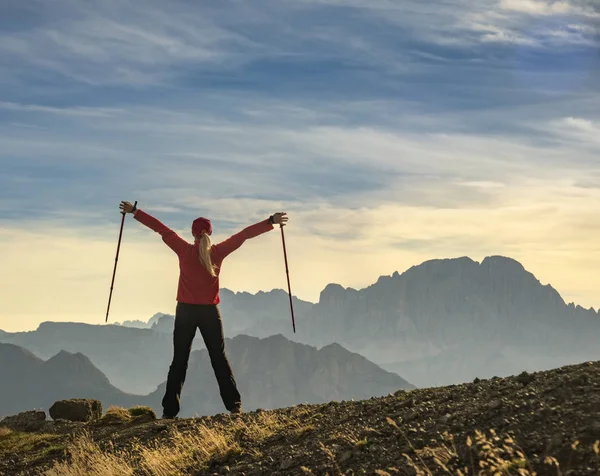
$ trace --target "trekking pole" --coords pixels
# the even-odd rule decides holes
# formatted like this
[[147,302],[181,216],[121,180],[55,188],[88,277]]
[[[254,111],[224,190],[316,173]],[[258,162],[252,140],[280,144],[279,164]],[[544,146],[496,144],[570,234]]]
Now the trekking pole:
[[294,334],[296,332],[294,314],[293,308],[292,297],[290,282],[288,265],[286,247],[285,242],[284,231],[283,229],[284,225],[280,224],[281,233],[283,246],[286,271],[288,287],[289,298],[292,317],[293,330]]
[[[122,212],[122,217],[119,235],[114,269],[112,279],[109,298],[106,316],[105,322],[107,322],[109,313],[112,296],[113,289],[117,266],[118,259],[120,248],[121,241],[125,218],[127,212]],[[134,205],[134,210],[137,204],[137,200]]]

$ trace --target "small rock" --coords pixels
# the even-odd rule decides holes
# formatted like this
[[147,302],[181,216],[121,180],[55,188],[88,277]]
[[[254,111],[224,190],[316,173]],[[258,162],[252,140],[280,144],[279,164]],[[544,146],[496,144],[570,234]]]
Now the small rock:
[[282,470],[286,470],[292,467],[294,463],[293,459],[292,458],[288,458],[281,462],[280,469]]
[[0,422],[0,427],[5,427],[14,431],[33,432],[40,430],[43,426],[46,420],[46,415],[44,411],[27,411],[14,416],[11,416],[6,418]]
[[489,403],[488,408],[491,410],[495,410],[500,408],[503,404],[504,403],[500,400],[495,400]]
[[417,412],[411,409],[404,415],[401,418],[402,421],[407,423],[413,421],[417,416]]
[[442,416],[441,416],[439,420],[442,423],[446,423],[450,420],[451,416],[450,414],[446,414]]
[[339,463],[343,463],[347,461],[352,458],[353,454],[353,452],[351,451],[347,451],[343,453],[339,459]]
[[414,405],[414,401],[412,398],[408,398],[408,399],[401,401],[396,404],[396,408],[412,408]]
[[72,399],[55,402],[49,410],[50,416],[55,420],[65,420],[77,422],[86,422],[102,418],[102,404],[99,400],[81,399]]
[[481,382],[481,378],[480,380],[477,376],[473,381],[474,384],[478,384]]
[[600,439],[600,422],[592,422],[591,424],[584,428],[583,432],[585,436],[589,438],[596,439]]
[[529,384],[535,380],[534,376],[525,371],[524,371],[516,377],[516,381],[524,385],[528,385]]

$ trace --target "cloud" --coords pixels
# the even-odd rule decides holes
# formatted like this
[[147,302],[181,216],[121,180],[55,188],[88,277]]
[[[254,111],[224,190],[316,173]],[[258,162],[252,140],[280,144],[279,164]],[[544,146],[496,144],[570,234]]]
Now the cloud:
[[600,134],[600,126],[593,121],[581,118],[569,117],[564,119],[564,123],[569,127],[576,130],[598,137]]
[[500,8],[506,10],[538,15],[549,15],[570,13],[574,8],[573,4],[568,1],[556,1],[534,0],[500,0]]
[[[38,83],[56,82],[57,75],[76,84],[126,86],[138,89],[160,86],[169,90],[174,86],[187,88],[190,83],[201,81],[213,87],[235,87],[249,82],[255,85],[271,76],[275,65],[286,64],[285,68],[275,68],[277,76],[286,82],[294,81],[294,69],[302,70],[304,83],[309,80],[305,65],[310,62],[315,73],[324,68],[330,73],[350,71],[368,78],[373,70],[385,71],[386,75],[411,75],[426,71],[428,64],[437,64],[451,57],[456,62],[478,63],[484,44],[503,46],[517,45],[543,48],[577,46],[598,47],[597,11],[585,4],[536,0],[484,0],[475,3],[462,0],[450,0],[427,4],[413,0],[400,4],[382,1],[305,0],[297,2],[265,0],[249,5],[226,1],[215,4],[172,2],[167,9],[164,3],[153,0],[144,2],[142,9],[137,2],[93,1],[84,3],[67,0],[59,0],[51,9],[41,1],[34,2],[38,17],[49,18],[46,22],[18,21],[28,17],[27,10],[14,7],[16,12],[10,32],[0,33],[0,65],[14,78],[30,77],[35,70]],[[487,60],[504,56],[506,50],[487,55]],[[238,78],[224,77],[232,71],[244,71]],[[356,35],[355,31],[370,32]]]
[[577,150],[579,154],[585,153],[579,156],[578,162],[588,167],[588,171],[595,170],[595,166],[598,160],[593,157],[597,152],[600,147],[600,122],[593,120],[580,117],[565,117],[548,122],[544,129],[551,132],[564,147],[569,147],[573,150]]
[[577,14],[586,17],[599,17],[598,13],[592,2],[588,3],[574,0],[500,0],[500,9],[530,14],[531,15],[540,15],[544,16],[551,15]]
[[[496,115],[493,124],[515,123],[512,112],[462,113],[460,129],[453,131],[454,114],[442,113],[435,120],[405,104],[402,122],[392,116],[397,106],[363,103],[338,105],[329,102],[322,116],[319,109],[297,109],[290,100],[288,107],[248,102],[239,105],[254,112],[251,120],[246,117],[213,119],[211,111],[196,115],[185,109],[165,110],[133,106],[113,116],[102,114],[66,115],[58,126],[49,118],[37,118],[43,129],[31,129],[6,125],[0,129],[0,144],[5,152],[4,176],[0,183],[37,213],[59,213],[71,204],[76,192],[79,204],[106,217],[107,206],[127,195],[151,206],[160,204],[177,211],[172,214],[177,223],[200,204],[211,203],[210,212],[216,215],[227,209],[220,204],[236,201],[247,210],[267,211],[270,202],[307,206],[329,203],[351,207],[394,201],[418,206],[459,207],[473,202],[488,206],[503,189],[481,185],[493,182],[506,187],[531,174],[550,180],[566,175],[579,179],[585,177],[596,155],[593,131],[587,133],[588,144],[567,132],[568,126],[548,128],[548,121],[525,121],[518,135],[511,132],[481,132],[480,125]],[[364,124],[343,124],[344,117],[356,110],[361,112]],[[23,196],[19,184],[26,180],[37,187]],[[13,201],[0,207],[0,216],[12,213]],[[539,142],[540,133],[553,140],[548,145]],[[40,114],[36,106],[26,108],[28,114]],[[237,215],[222,218],[228,221],[244,218]],[[17,164],[8,157],[19,158]]]

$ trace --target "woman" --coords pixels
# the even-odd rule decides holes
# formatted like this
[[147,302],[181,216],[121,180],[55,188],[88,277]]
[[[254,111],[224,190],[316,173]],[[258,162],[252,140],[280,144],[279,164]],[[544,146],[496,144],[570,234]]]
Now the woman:
[[219,277],[223,261],[227,256],[237,249],[248,239],[256,237],[273,229],[275,224],[285,225],[288,219],[285,213],[276,213],[267,219],[248,227],[222,242],[215,245],[211,244],[212,226],[210,220],[201,217],[193,221],[191,230],[195,242],[191,245],[155,218],[125,201],[120,203],[120,209],[125,213],[132,213],[135,219],[161,235],[164,242],[178,255],[180,270],[174,331],[174,355],[168,374],[166,391],[162,401],[163,411],[163,418],[175,418],[180,410],[180,397],[185,378],[193,340],[197,328],[199,328],[207,348],[218,383],[222,399],[226,409],[232,413],[242,413],[241,398],[231,368],[225,353],[223,329],[219,307]]

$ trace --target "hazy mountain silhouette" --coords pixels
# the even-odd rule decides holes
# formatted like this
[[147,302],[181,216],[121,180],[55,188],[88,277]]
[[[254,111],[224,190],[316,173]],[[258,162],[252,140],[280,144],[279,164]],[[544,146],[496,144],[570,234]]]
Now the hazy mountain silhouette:
[[[400,389],[415,388],[399,376],[384,370],[361,356],[350,352],[336,344],[320,349],[292,342],[280,335],[264,339],[242,336],[227,341],[232,366],[247,409],[285,407],[307,402],[316,403],[337,400],[359,399],[385,395]],[[61,351],[46,362],[25,349],[11,344],[0,344],[0,378],[4,385],[0,397],[0,416],[36,408],[48,409],[56,400],[71,398],[92,398],[101,400],[106,408],[111,405],[149,405],[160,413],[165,386],[164,382],[151,395],[128,395],[112,385],[104,374],[96,368],[86,356]],[[192,352],[183,401],[184,409],[183,416],[204,415],[224,412],[213,370],[206,350]]]
[[[518,370],[542,370],[600,357],[596,340],[600,327],[600,316],[596,311],[565,303],[557,291],[549,285],[542,285],[536,277],[515,260],[493,255],[479,263],[467,257],[427,261],[404,272],[380,277],[376,283],[362,290],[347,289],[337,284],[327,285],[316,304],[294,299],[297,333],[292,334],[288,294],[282,290],[252,294],[222,290],[222,311],[226,336],[242,334],[259,337],[281,334],[291,340],[320,347],[336,342],[386,368],[397,372],[419,387],[464,382],[474,378],[509,375]],[[24,346],[41,357],[47,358],[62,349],[84,352],[119,387],[132,392],[150,392],[162,381],[171,359],[173,315],[158,313],[146,324],[153,329],[132,329],[125,326],[95,326],[45,323],[35,332],[0,335],[0,340]],[[199,335],[193,345],[197,351],[204,347]]]
[[388,363],[385,367],[403,371],[402,375],[417,385],[437,385],[462,382],[477,376],[511,375],[515,368],[532,370],[549,368],[599,357],[596,337],[600,329],[600,317],[597,312],[566,304],[557,291],[549,285],[543,285],[517,261],[502,257],[490,257],[478,263],[468,258],[428,261],[403,273],[380,278],[377,283],[361,291],[330,285],[323,291],[310,319],[304,326],[310,334],[307,339],[317,344],[334,338],[351,350],[359,352],[379,364]]
[[128,327],[144,329],[149,329],[153,327],[162,317],[167,315],[162,313],[157,313],[150,318],[147,322],[139,320],[129,320],[122,323],[114,323],[117,325],[121,325],[125,327]]
[[[42,359],[48,359],[62,350],[73,353],[81,352],[88,356],[103,373],[108,376],[112,383],[125,391],[133,393],[150,393],[163,380],[172,356],[172,335],[155,332],[150,329],[131,328],[114,325],[92,325],[80,323],[43,322],[35,331],[9,334],[0,339],[26,348]],[[200,348],[201,338],[194,343],[194,348]]]
[[95,367],[87,357],[82,354],[72,354],[62,351],[47,361],[43,361],[27,350],[11,344],[0,344],[0,380],[2,384],[0,395],[0,415],[8,415],[36,408],[47,410],[57,400],[72,398],[94,398],[111,404],[128,405],[134,404],[136,397],[126,394],[110,384],[106,376]]

